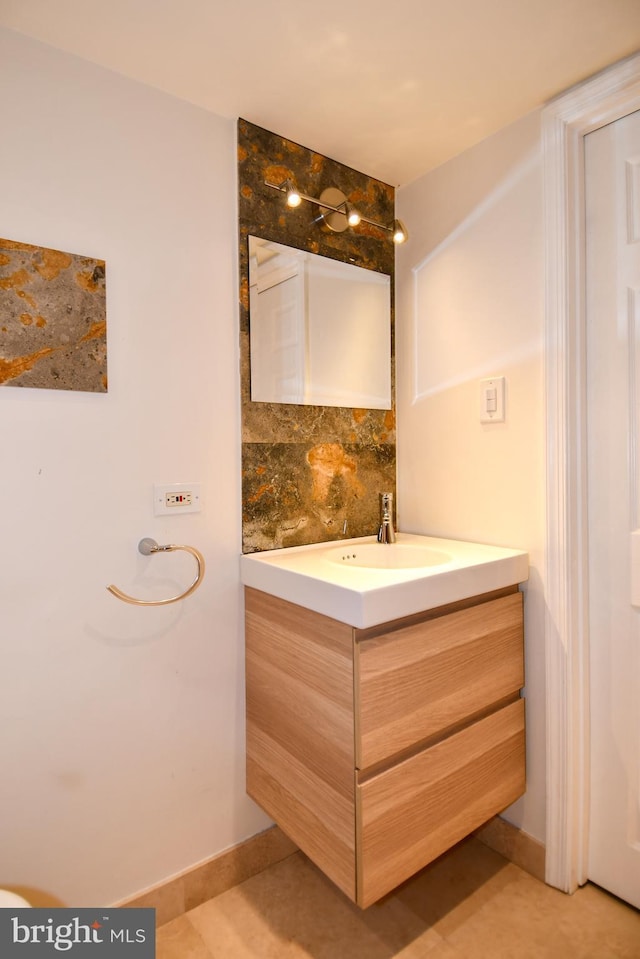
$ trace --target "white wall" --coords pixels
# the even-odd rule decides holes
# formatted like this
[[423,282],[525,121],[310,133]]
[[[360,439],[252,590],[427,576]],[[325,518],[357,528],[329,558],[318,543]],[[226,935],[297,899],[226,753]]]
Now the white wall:
[[[398,458],[398,513],[400,529],[527,549],[532,567],[525,597],[528,793],[505,813],[506,818],[544,842],[545,762],[543,550],[545,533],[544,494],[543,298],[544,294],[540,114],[534,112],[398,192],[397,211],[411,231],[410,243],[398,251],[397,274]],[[491,376],[506,376],[506,423],[484,425],[479,422],[479,380]]]
[[[0,31],[0,87],[3,91],[0,163],[0,233],[7,238],[106,259],[107,271],[109,393],[100,395],[3,387],[0,391],[0,883],[36,886],[76,906],[117,901],[255,833],[269,822],[244,794],[243,675],[238,558],[240,551],[240,439],[237,329],[235,124],[7,31]],[[131,592],[168,594],[191,581],[194,561],[184,553],[144,558],[137,553],[137,541],[146,534],[162,542],[187,542],[203,550],[208,568],[202,589],[182,604],[142,610],[116,601],[104,587],[113,582]],[[193,516],[155,518],[150,503],[153,482],[201,481],[206,508]]]

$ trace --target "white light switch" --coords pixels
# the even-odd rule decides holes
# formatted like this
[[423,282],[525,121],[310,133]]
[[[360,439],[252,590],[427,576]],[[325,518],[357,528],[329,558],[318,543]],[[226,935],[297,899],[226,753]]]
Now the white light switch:
[[480,381],[480,397],[481,401],[480,418],[480,423],[501,422],[505,422],[505,377],[495,377],[486,379]]

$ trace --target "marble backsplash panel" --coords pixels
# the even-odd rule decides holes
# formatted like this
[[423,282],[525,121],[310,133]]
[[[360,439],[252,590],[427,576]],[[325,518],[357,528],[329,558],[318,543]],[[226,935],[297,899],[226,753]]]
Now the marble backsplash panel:
[[[243,501],[243,552],[247,552],[320,542],[369,534],[377,531],[380,491],[395,491],[396,450],[395,423],[395,379],[392,373],[392,410],[376,410],[254,402],[250,400],[249,293],[247,236],[253,235],[389,274],[394,280],[394,246],[388,233],[366,224],[340,234],[312,222],[318,210],[307,201],[295,210],[286,207],[283,196],[265,185],[265,180],[276,184],[291,177],[302,192],[317,197],[327,186],[339,187],[364,216],[389,225],[394,219],[394,188],[241,119],[238,124],[239,246]],[[393,296],[392,292],[392,371],[394,332]]]

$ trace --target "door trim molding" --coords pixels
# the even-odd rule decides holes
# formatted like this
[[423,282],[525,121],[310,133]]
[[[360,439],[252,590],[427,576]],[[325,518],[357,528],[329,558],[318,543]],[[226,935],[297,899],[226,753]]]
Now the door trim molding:
[[545,882],[570,893],[587,880],[589,785],[589,656],[587,606],[586,459],[584,248],[585,239],[584,200],[583,137],[588,133],[640,108],[640,54],[636,54],[557,98],[544,108],[542,116],[545,194],[546,354],[546,478],[547,522],[546,545],[546,622],[545,626],[547,750],[546,857]]

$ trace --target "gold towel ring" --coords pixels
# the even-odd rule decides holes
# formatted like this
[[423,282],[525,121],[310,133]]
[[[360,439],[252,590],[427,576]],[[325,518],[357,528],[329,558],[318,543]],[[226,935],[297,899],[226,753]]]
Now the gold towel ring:
[[150,555],[157,552],[168,552],[176,550],[180,550],[188,552],[196,559],[197,567],[196,577],[188,588],[182,593],[174,597],[157,601],[142,600],[132,597],[122,591],[112,584],[105,588],[120,600],[134,605],[145,606],[158,606],[170,604],[183,599],[192,594],[197,589],[201,582],[205,571],[205,562],[201,553],[195,547],[180,545],[158,545],[156,541],[150,538],[143,538],[138,545],[139,552],[144,555]]

